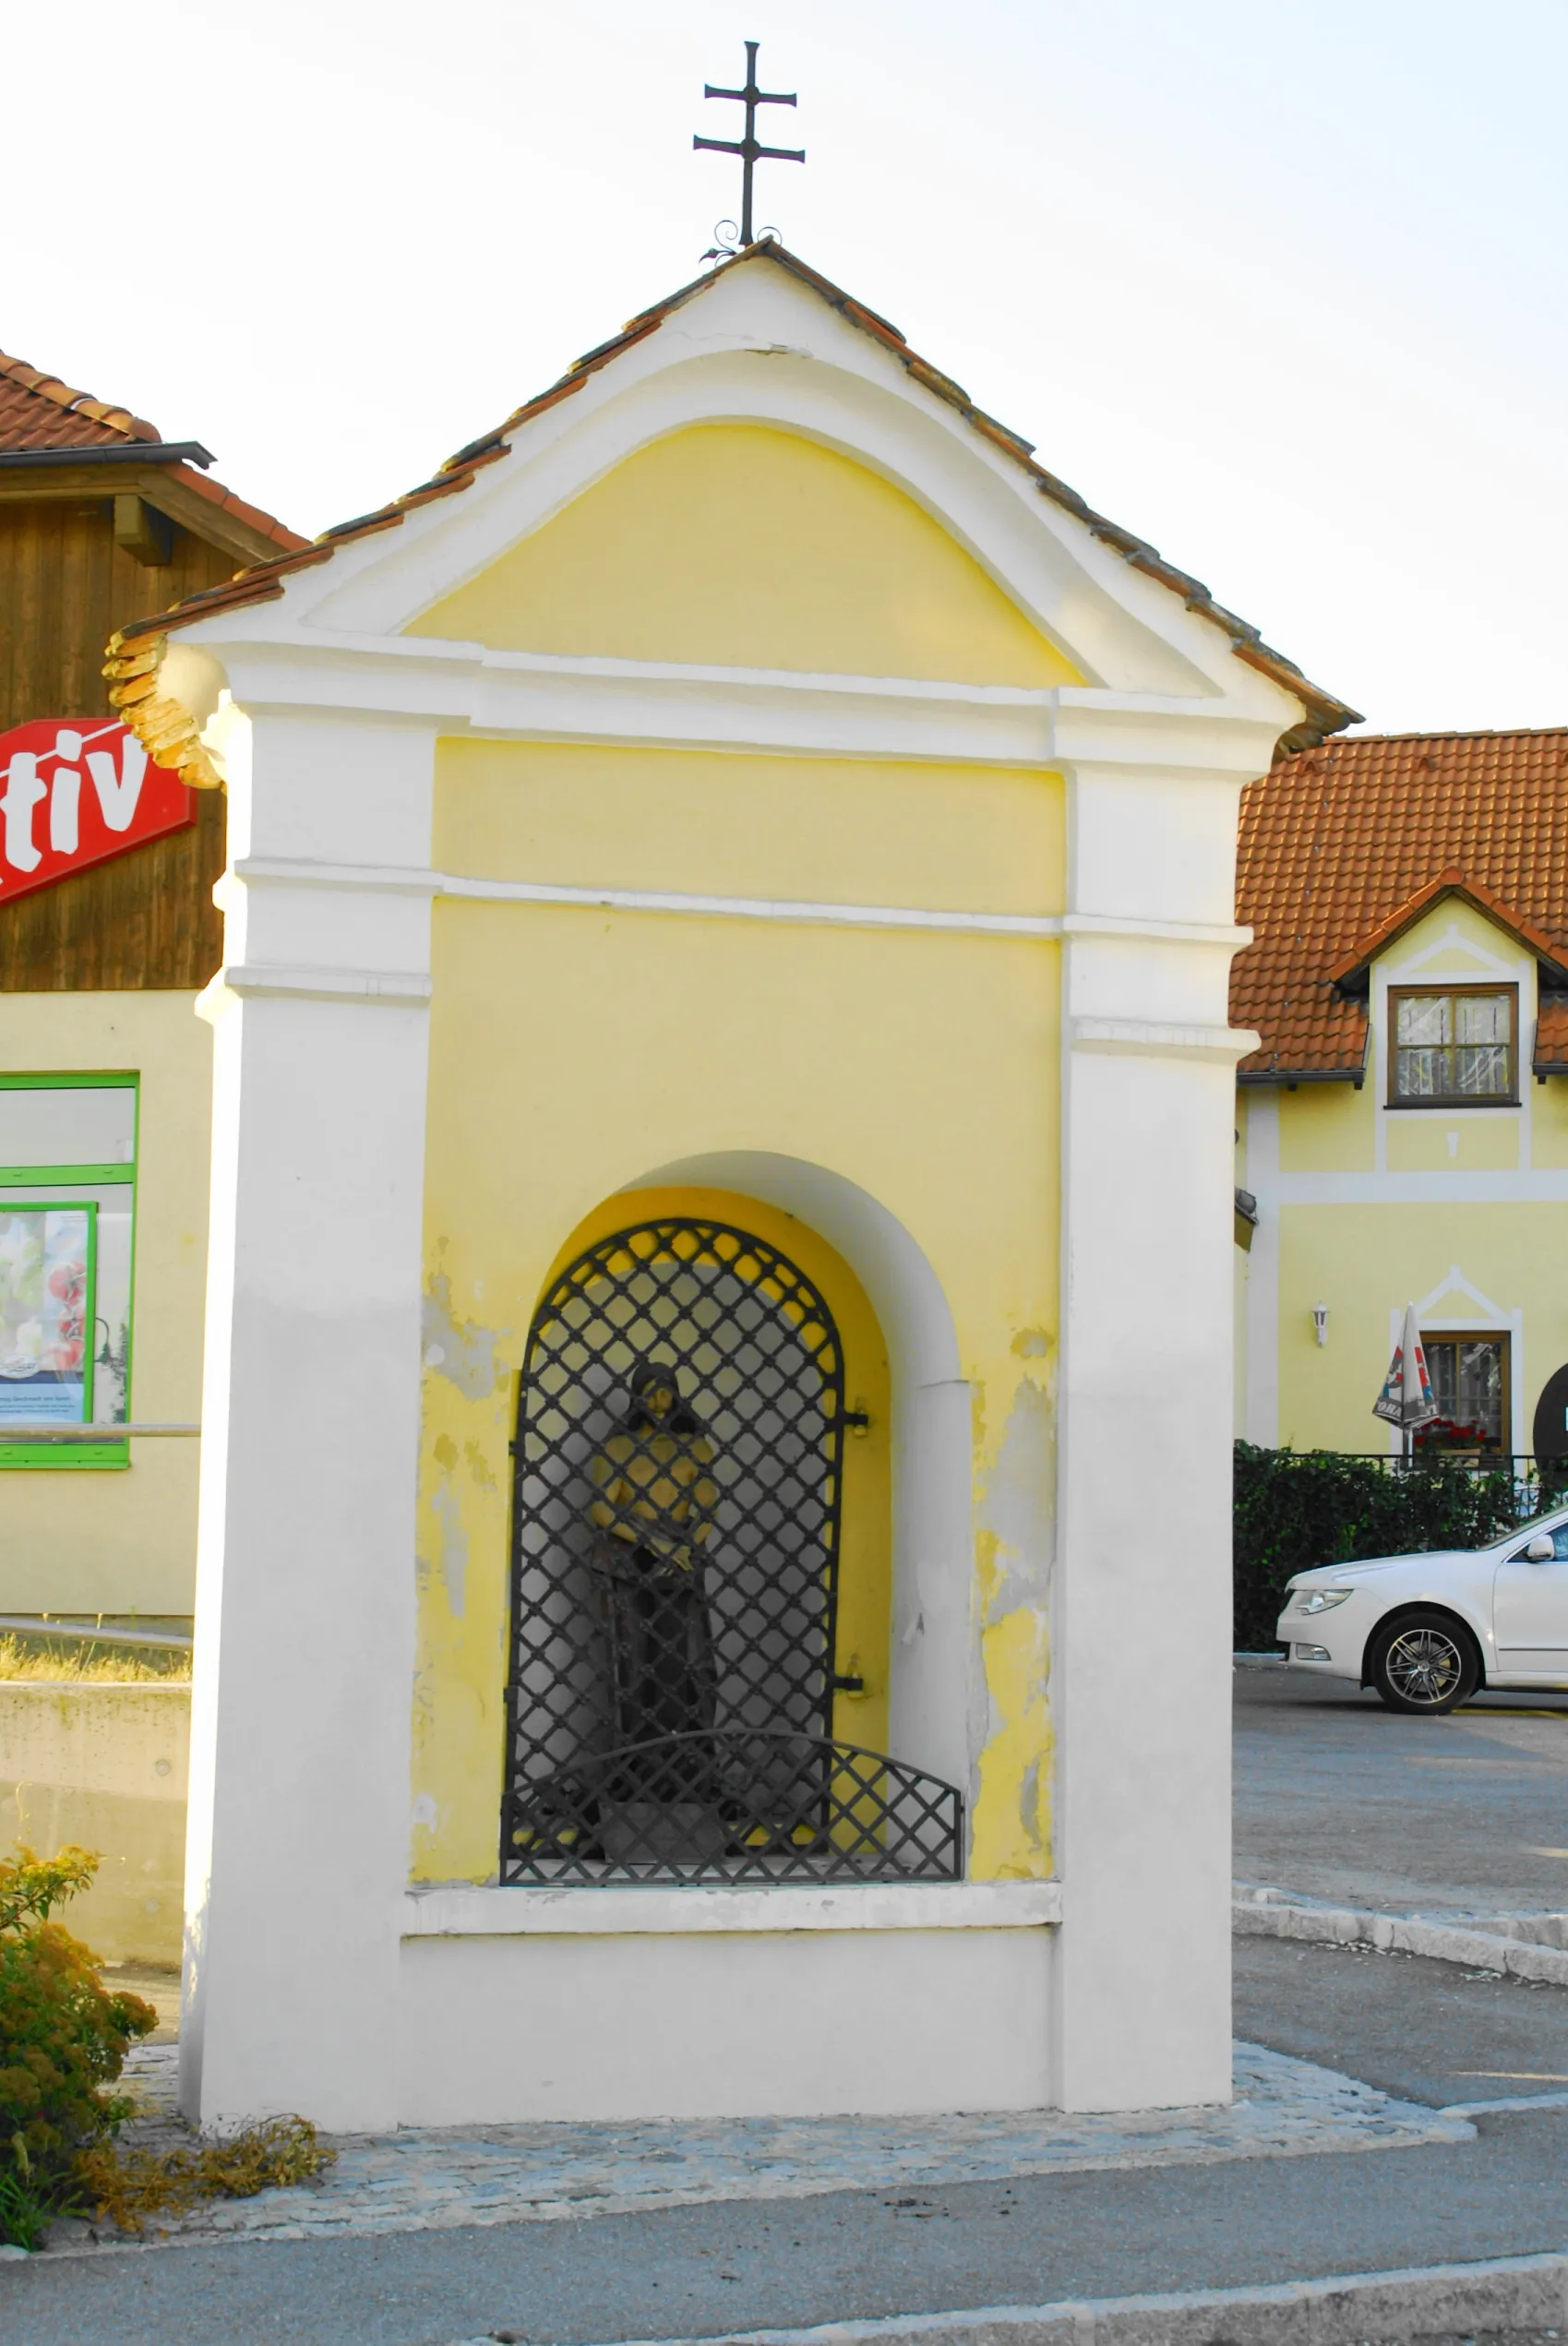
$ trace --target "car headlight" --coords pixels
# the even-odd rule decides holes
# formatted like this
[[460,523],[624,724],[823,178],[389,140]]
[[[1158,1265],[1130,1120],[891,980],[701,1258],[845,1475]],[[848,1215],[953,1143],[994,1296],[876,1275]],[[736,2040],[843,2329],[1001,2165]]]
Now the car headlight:
[[1355,1592],[1350,1589],[1314,1588],[1297,1593],[1297,1610],[1305,1615],[1315,1615],[1342,1604]]

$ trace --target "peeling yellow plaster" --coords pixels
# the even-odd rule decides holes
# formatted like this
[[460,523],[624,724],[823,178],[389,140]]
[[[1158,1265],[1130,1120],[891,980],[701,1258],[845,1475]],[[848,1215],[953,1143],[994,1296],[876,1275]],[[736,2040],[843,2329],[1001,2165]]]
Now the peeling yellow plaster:
[[[976,1541],[976,1571],[981,1622],[981,1662],[988,1715],[974,1810],[970,1872],[974,1878],[1045,1878],[1052,1873],[1053,1724],[1047,1694],[1050,1664],[1049,1598],[1054,1532],[1055,1414],[1052,1394],[1029,1377],[1023,1377],[1013,1395],[1000,1445],[985,1478]],[[1014,1340],[1013,1352],[1032,1357],[1036,1330],[1025,1330]],[[983,1432],[983,1416],[976,1402],[976,1429]]]
[[1023,1605],[984,1628],[981,1642],[983,1670],[993,1715],[1001,1717],[981,1756],[970,1870],[977,1879],[1044,1878],[1051,1873],[1053,1730],[1047,1693],[1050,1654],[1047,1622],[1042,1610]]

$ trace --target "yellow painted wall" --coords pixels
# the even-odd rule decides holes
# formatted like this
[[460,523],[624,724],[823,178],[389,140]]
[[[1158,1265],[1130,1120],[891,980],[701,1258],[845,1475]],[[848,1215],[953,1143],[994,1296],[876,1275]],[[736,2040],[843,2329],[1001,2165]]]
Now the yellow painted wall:
[[1542,1169],[1568,1167],[1568,1079],[1551,1078],[1542,1083],[1532,1083],[1529,1096],[1531,1134],[1531,1164]]
[[[1526,1202],[1490,1206],[1456,1202],[1447,1204],[1286,1205],[1280,1219],[1280,1441],[1292,1445],[1380,1453],[1387,1448],[1386,1430],[1371,1414],[1391,1355],[1388,1312],[1441,1287],[1453,1267],[1505,1312],[1525,1311],[1522,1370],[1515,1352],[1516,1439],[1527,1450],[1535,1405],[1547,1378],[1568,1359],[1568,1284],[1542,1267],[1568,1261],[1568,1202]],[[1475,1303],[1460,1293],[1440,1299],[1422,1316],[1429,1335],[1479,1318]],[[1317,1347],[1310,1311],[1320,1298],[1331,1306],[1329,1344]]]
[[[1057,1323],[1059,957],[1054,944],[446,901],[437,904],[426,1207],[429,1335],[424,1446],[414,1867],[422,1879],[486,1879],[497,1866],[508,1602],[508,1451],[526,1334],[535,1301],[560,1251],[605,1198],[665,1164],[710,1152],[760,1150],[819,1163],[867,1190],[902,1221],[930,1261],[955,1314],[964,1373],[976,1383],[975,1473],[980,1495],[1020,1430],[1053,1405]],[[991,1559],[993,1614],[982,1620],[995,1730],[975,1823],[977,1868],[996,1873],[1048,1873],[1049,1722],[1042,1691],[1044,1623],[1007,1599],[1006,1558]],[[443,751],[437,784],[443,828],[457,823],[466,762]]]
[[412,634],[482,641],[491,648],[1037,687],[1083,681],[1071,662],[1033,627],[969,555],[905,494],[853,461],[804,437],[753,425],[716,425],[686,429],[641,449],[480,575],[438,602],[407,630]]
[[[131,1407],[136,1419],[196,1423],[200,1415],[210,1126],[210,1031],[194,1013],[194,994],[183,990],[0,996],[0,1066],[10,1071],[136,1071],[140,1077]],[[133,1442],[131,1466],[126,1470],[0,1469],[0,1610],[188,1615],[193,1610],[198,1442],[186,1438]]]
[[1055,777],[1006,769],[508,743],[479,739],[442,743],[433,850],[438,868],[476,878],[524,878],[546,883],[939,909],[1042,914],[1063,903],[1065,844],[1062,786]]
[[1371,1171],[1375,1162],[1375,1098],[1370,1081],[1359,1088],[1347,1081],[1299,1085],[1294,1092],[1283,1087],[1278,1092],[1281,1171]]

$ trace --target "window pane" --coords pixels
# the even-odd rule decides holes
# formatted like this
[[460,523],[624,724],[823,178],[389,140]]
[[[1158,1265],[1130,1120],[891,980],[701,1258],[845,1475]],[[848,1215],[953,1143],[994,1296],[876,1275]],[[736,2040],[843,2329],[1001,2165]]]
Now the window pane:
[[1453,998],[1447,995],[1403,997],[1397,1003],[1397,1039],[1399,1044],[1447,1044],[1452,1038]]
[[85,1420],[89,1359],[88,1323],[95,1304],[90,1290],[90,1211],[84,1205],[38,1205],[0,1212],[0,1424],[35,1422],[79,1424]]
[[1427,1338],[1424,1346],[1439,1419],[1417,1434],[1418,1448],[1501,1448],[1503,1441],[1503,1341],[1497,1339],[1475,1340]]
[[1454,999],[1454,1040],[1462,1044],[1505,1043],[1509,1040],[1509,999],[1502,994],[1460,996]]
[[1429,1097],[1444,1095],[1450,1091],[1452,1077],[1450,1050],[1441,1047],[1399,1047],[1396,1056],[1396,1093],[1399,1097]]
[[1485,1096],[1506,1095],[1511,1093],[1510,1053],[1505,1045],[1478,1045],[1457,1047],[1453,1054],[1454,1065],[1454,1092],[1461,1096]]
[[1459,1415],[1467,1422],[1480,1426],[1489,1442],[1499,1443],[1502,1437],[1502,1345],[1495,1341],[1465,1343],[1456,1346]]
[[134,1157],[136,1092],[134,1087],[0,1088],[0,1167],[130,1164]]
[[[61,1204],[75,1200],[96,1207],[96,1275],[91,1341],[93,1360],[90,1422],[103,1425],[126,1421],[128,1415],[128,1380],[134,1193],[131,1185],[70,1186],[54,1180],[42,1188],[0,1191],[0,1227],[9,1215],[43,1204]],[[13,1409],[9,1414],[33,1419],[42,1413]],[[4,1412],[5,1377],[0,1371],[0,1415]]]

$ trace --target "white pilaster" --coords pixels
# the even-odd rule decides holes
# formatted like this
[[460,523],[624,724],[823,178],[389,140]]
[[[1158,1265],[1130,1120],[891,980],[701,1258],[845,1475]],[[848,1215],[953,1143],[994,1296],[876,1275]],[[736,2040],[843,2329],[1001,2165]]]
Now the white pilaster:
[[[406,1884],[422,1201],[429,967],[428,898],[406,891],[245,883],[230,872],[222,885],[228,960],[201,1004],[215,1029],[212,1193],[191,1776],[182,2101],[189,2116],[220,2126],[249,2114],[293,2109],[332,2130],[386,2127],[397,2122],[395,2056],[401,1900]],[[414,868],[428,865],[433,735],[391,724],[350,726],[264,712],[229,725],[232,858],[269,853]]]
[[1070,1891],[1059,1944],[1053,2065],[1063,2107],[1088,2110],[1224,2101],[1230,2094],[1229,1896],[1230,1496],[1234,1067],[1253,1040],[1227,1029],[1227,965],[1245,931],[1220,941],[1153,943],[1107,933],[1073,934],[1074,914],[1225,921],[1232,900],[1235,815],[1243,758],[1266,763],[1267,748],[1240,728],[1230,763],[1129,767],[1095,758],[1092,739],[1069,762],[1069,939],[1064,947],[1062,1398],[1053,1682],[1058,1731],[1058,1868]]

